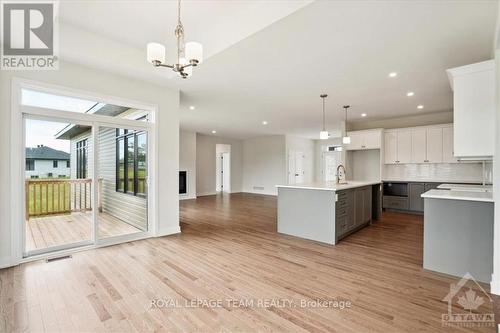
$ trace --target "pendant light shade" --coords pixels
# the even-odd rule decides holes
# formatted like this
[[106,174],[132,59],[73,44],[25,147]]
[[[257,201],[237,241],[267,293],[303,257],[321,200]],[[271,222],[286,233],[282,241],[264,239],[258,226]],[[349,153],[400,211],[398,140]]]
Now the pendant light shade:
[[323,114],[323,124],[322,131],[320,131],[320,138],[321,140],[325,140],[329,138],[329,134],[327,130],[326,132],[325,125],[325,99],[327,96],[327,94],[321,94],[320,97],[322,98]]
[[162,63],[165,62],[165,46],[161,44],[152,42],[147,44],[147,61],[151,63],[158,62]]
[[193,61],[199,64],[201,64],[203,60],[203,49],[202,44],[201,44],[197,42],[189,42],[185,44],[185,56],[189,63],[193,62]]
[[[351,139],[348,135],[347,137],[347,131],[345,131],[345,135],[342,140],[343,144],[349,144],[351,143]],[[347,126],[347,111],[350,106],[348,105],[343,106],[343,107],[345,110],[345,126]]]

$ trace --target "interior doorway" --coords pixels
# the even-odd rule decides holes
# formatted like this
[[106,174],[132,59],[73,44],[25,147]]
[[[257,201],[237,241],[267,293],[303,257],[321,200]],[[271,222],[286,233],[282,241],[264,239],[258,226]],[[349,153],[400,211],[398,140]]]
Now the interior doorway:
[[216,191],[218,192],[231,193],[231,146],[224,144],[217,144],[216,147]]
[[288,157],[288,164],[289,184],[299,184],[304,182],[305,175],[304,164],[305,156],[303,152],[290,150]]

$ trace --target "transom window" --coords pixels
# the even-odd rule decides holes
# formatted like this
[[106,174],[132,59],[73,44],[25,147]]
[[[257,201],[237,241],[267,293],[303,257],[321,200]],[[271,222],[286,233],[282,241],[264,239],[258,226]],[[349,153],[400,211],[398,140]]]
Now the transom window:
[[116,191],[134,195],[144,196],[147,191],[146,179],[147,175],[147,165],[146,161],[147,151],[147,134],[143,131],[136,131],[124,129],[116,129]]

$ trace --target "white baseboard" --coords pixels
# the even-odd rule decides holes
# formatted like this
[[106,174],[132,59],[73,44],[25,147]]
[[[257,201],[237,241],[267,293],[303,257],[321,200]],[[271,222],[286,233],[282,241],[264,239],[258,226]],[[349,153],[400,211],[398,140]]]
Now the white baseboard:
[[2,257],[4,258],[0,258],[0,269],[5,268],[11,267],[17,265],[15,264],[11,261],[11,258],[7,257]]
[[174,227],[168,228],[160,230],[157,234],[156,237],[161,237],[176,234],[181,233],[180,226],[176,226]]
[[490,293],[497,295],[500,295],[500,281],[496,275],[494,274],[492,274],[492,279],[490,283]]
[[186,200],[195,199],[198,197],[195,195],[190,195],[188,196],[179,196],[179,200]]
[[202,193],[197,193],[197,197],[202,196],[216,195],[216,192],[200,192]]

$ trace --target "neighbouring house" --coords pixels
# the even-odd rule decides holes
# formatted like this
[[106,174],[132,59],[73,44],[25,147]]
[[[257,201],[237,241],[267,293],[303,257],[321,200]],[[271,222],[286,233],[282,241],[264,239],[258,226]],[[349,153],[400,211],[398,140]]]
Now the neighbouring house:
[[[147,133],[143,131],[137,131],[128,129],[101,127],[97,136],[98,142],[99,184],[98,188],[100,209],[105,212],[142,230],[147,230]],[[89,179],[93,177],[92,163],[93,155],[93,148],[91,127],[79,125],[70,124],[56,134],[55,139],[70,140],[71,179]],[[98,109],[88,111],[97,114],[130,119],[147,120],[147,115],[145,111],[107,104],[97,104]]]
[[26,178],[66,178],[70,177],[70,154],[66,152],[58,150],[43,145],[39,145],[33,148],[30,147],[26,148],[26,163],[25,167],[26,171]]

